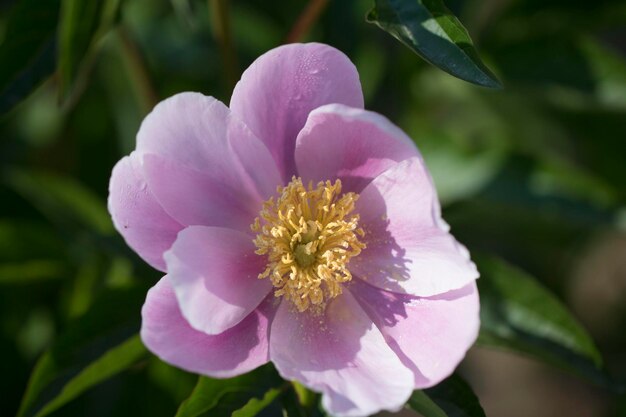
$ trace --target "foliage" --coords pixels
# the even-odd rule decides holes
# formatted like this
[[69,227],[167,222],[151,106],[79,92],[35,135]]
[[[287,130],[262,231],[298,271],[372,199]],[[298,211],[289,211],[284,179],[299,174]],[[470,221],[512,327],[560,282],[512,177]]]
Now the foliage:
[[415,1],[393,0],[376,0],[374,9],[369,12],[367,19],[391,34],[419,55],[436,66],[453,75],[476,84],[492,88],[500,87],[500,83],[481,61],[466,30],[459,21],[446,7],[441,0],[419,0]]

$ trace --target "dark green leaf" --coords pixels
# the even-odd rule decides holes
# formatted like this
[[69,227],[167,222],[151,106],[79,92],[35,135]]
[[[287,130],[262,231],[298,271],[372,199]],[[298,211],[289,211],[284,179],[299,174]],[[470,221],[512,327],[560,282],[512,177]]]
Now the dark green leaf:
[[56,32],[59,10],[59,0],[20,0],[14,7],[9,15],[5,32],[3,36],[4,41],[0,44],[0,106],[0,115],[5,114],[37,87],[44,80],[54,72],[55,64]]
[[608,380],[601,368],[601,357],[590,336],[568,311],[566,307],[531,277],[522,271],[498,259],[478,256],[477,261],[481,277],[478,282],[481,299],[481,331],[478,342],[479,345],[506,349],[525,354],[586,377],[600,384],[606,384]]
[[458,374],[454,374],[436,386],[425,390],[425,394],[438,406],[444,411],[446,416],[451,417],[485,417],[485,414],[476,395],[474,393],[469,385]]
[[[190,396],[179,407],[176,417],[195,417],[211,411],[211,415],[220,416],[229,416],[238,410],[242,410],[240,416],[251,416],[255,414],[244,414],[248,405],[250,412],[260,405],[267,406],[266,400],[273,400],[274,390],[285,383],[271,366],[267,365],[251,372],[231,379],[215,379],[204,377],[200,377],[196,386]],[[262,398],[255,400],[250,398]]]
[[96,44],[115,22],[118,13],[120,0],[94,0],[90,1],[74,0],[62,0],[58,42],[59,46],[58,61],[59,83],[59,92],[61,99],[66,99],[73,89],[78,77],[79,71],[81,66],[88,63],[92,59]]
[[407,403],[407,407],[414,411],[418,412],[425,417],[448,417],[446,413],[425,393],[420,390],[416,390],[412,395]]
[[389,33],[427,61],[454,76],[478,85],[493,88],[501,88],[500,82],[481,61],[466,30],[456,17],[449,11],[441,0],[375,0],[375,7],[368,13],[367,20]]
[[88,388],[120,371],[142,357],[144,350],[139,341],[133,339],[139,327],[140,308],[145,296],[145,288],[134,288],[130,289],[106,291],[95,301],[91,309],[84,315],[68,325],[67,329],[57,340],[52,347],[38,362],[33,371],[21,404],[18,416],[30,416],[51,411],[75,397]]
[[455,374],[441,382],[437,386],[424,390],[415,390],[407,403],[407,407],[419,413],[425,417],[485,417],[485,414],[481,406],[477,397],[473,392],[470,386],[458,375]]

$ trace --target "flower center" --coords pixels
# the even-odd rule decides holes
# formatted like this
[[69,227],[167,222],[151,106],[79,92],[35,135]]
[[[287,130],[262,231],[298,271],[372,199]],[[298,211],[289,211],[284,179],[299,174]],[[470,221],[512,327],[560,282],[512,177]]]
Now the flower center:
[[300,178],[293,177],[292,181],[285,187],[278,187],[279,196],[276,200],[272,197],[264,203],[263,208],[251,227],[257,234],[254,240],[259,255],[267,255],[268,260],[267,267],[259,276],[260,280],[269,276],[275,289],[275,296],[282,296],[291,301],[301,313],[313,305],[322,311],[326,301],[342,294],[342,283],[350,281],[352,277],[347,265],[352,258],[358,255],[365,246],[359,239],[365,233],[358,226],[359,216],[353,212],[358,195],[352,192],[341,195],[341,180],[336,180],[334,184],[329,181],[318,183],[315,188],[311,182],[306,188]]

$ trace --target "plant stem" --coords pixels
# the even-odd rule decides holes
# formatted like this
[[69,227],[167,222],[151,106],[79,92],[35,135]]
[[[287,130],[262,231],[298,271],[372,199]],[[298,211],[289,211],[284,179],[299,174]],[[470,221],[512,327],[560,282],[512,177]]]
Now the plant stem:
[[307,35],[313,25],[317,20],[327,5],[329,0],[310,0],[307,6],[303,11],[289,33],[285,40],[285,43],[292,43],[300,41]]
[[296,381],[292,381],[292,384],[298,398],[299,404],[309,412],[316,404],[317,400],[317,394],[311,391]]
[[147,68],[143,57],[138,47],[126,27],[120,25],[119,32],[123,59],[127,68],[131,82],[137,96],[143,115],[148,114],[157,103],[159,99],[151,80],[149,72]]
[[214,31],[214,35],[218,42],[223,63],[222,67],[227,84],[230,90],[234,87],[238,79],[237,61],[231,33],[230,14],[228,0],[209,0],[209,7],[212,13]]

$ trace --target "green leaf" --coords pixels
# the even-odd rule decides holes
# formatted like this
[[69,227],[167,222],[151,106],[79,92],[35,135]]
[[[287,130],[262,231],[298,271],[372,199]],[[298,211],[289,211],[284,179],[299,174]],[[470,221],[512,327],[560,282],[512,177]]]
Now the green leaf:
[[[235,414],[240,417],[255,415],[249,413],[255,410],[255,407],[264,406],[259,411],[273,401],[274,390],[285,383],[271,366],[267,365],[251,372],[234,378],[226,379],[214,379],[206,377],[200,377],[196,386],[190,396],[179,407],[176,417],[195,417],[211,411],[211,415],[228,416],[239,410],[240,414]],[[258,398],[262,398],[254,401],[250,398]]]
[[316,417],[319,415],[323,415],[321,408],[322,406],[318,407],[318,413],[308,413],[305,409],[300,402],[297,394],[294,389],[288,389],[281,397],[281,411],[283,417]]
[[91,309],[85,314],[68,325],[67,329],[37,363],[32,373],[18,413],[19,417],[36,415],[50,412],[64,404],[97,383],[101,382],[134,363],[144,355],[145,351],[135,336],[139,327],[140,308],[145,297],[145,288],[131,288],[123,290],[105,290],[95,301]]
[[262,398],[251,398],[246,405],[232,413],[232,417],[254,417],[259,413],[266,408],[279,397],[284,390],[279,388],[273,388],[268,390]]
[[[466,381],[456,374],[454,374],[443,381],[436,386],[425,390],[425,394],[449,417],[485,417],[485,413],[477,397]],[[433,417],[437,416],[433,414]]]
[[522,271],[498,259],[489,257],[476,257],[481,277],[478,281],[479,290],[481,297],[481,330],[478,345],[501,348],[525,354],[588,378],[597,383],[604,385],[611,384],[601,367],[602,363],[601,356],[587,332],[570,313],[565,306],[531,277]]
[[[90,388],[104,381],[129,367],[141,359],[147,356],[147,351],[143,345],[138,335],[136,335],[116,347],[111,349],[83,370],[64,385],[58,396],[44,406],[35,416],[42,417],[47,415],[56,410],[73,399],[77,397]],[[48,357],[44,357],[45,362]]]
[[409,399],[407,406],[410,409],[419,413],[425,417],[448,417],[446,413],[430,398],[427,394],[420,390],[415,390]]
[[56,28],[59,12],[59,0],[19,0],[8,16],[6,30],[3,37],[4,41],[0,45],[0,109],[0,115],[5,114],[30,93],[42,82],[52,74],[55,68]]
[[59,50],[58,54],[59,94],[62,101],[70,95],[76,84],[81,66],[88,65],[93,58],[97,43],[111,28],[116,21],[121,0],[94,0],[90,1],[76,0],[62,0],[58,39]]
[[425,417],[485,417],[485,414],[481,406],[477,397],[473,392],[471,388],[460,376],[454,374],[437,385],[437,386],[424,390],[415,390],[407,403],[407,407],[419,413]]
[[21,195],[28,200],[45,215],[53,221],[65,226],[80,226],[103,235],[109,235],[113,233],[113,228],[110,217],[103,202],[88,189],[73,179],[59,176],[51,173],[35,172],[20,170],[10,170],[6,176],[6,182]]
[[367,21],[375,24],[393,36],[431,64],[456,77],[481,86],[492,88],[501,88],[500,82],[481,61],[471,39],[466,30],[456,17],[449,11],[441,0],[375,0],[375,6],[368,14]]

